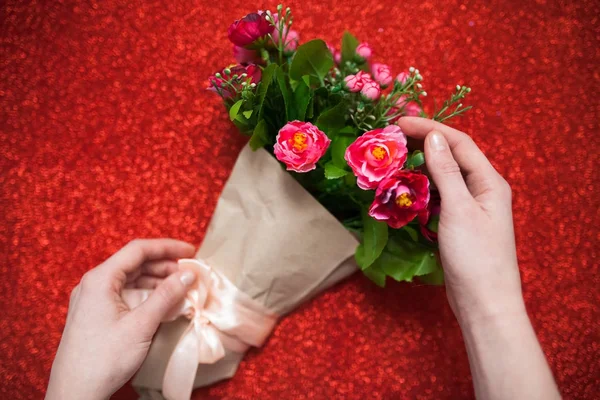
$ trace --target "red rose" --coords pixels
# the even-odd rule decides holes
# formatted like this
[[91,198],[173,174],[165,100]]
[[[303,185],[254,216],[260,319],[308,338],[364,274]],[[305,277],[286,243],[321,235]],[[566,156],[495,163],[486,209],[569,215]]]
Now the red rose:
[[419,215],[420,230],[424,237],[433,242],[437,242],[438,237],[437,232],[432,230],[430,224],[435,217],[439,217],[441,209],[441,200],[439,192],[436,190],[430,190],[430,200],[426,209],[422,212]]
[[381,181],[376,191],[375,199],[369,210],[369,215],[377,220],[386,221],[389,226],[393,228],[398,229],[406,225],[421,213],[427,210],[430,195],[429,190],[429,181],[427,177],[420,172],[414,171],[400,170],[391,176]]
[[252,13],[247,15],[240,20],[235,21],[228,29],[228,37],[231,42],[238,46],[245,47],[253,43],[257,40],[273,32],[275,27],[266,19],[266,13]]

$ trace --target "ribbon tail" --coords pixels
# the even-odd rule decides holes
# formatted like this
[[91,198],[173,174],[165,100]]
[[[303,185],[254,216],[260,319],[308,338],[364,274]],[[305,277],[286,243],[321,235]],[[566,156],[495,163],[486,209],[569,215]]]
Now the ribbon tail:
[[193,320],[188,326],[185,331],[171,356],[167,365],[163,381],[163,395],[168,400],[190,400],[199,361],[198,356],[199,352],[198,347],[198,339],[195,332]]

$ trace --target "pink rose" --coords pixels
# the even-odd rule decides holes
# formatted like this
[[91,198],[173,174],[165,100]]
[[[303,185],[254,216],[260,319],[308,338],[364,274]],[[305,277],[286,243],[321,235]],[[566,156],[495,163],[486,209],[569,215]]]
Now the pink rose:
[[[212,91],[219,94],[224,98],[227,99],[235,97],[243,88],[242,82],[249,84],[260,82],[262,72],[260,68],[253,64],[245,65],[235,65],[225,68],[217,73],[210,76],[208,80],[209,84],[208,90]],[[245,73],[247,77],[241,77]]]
[[385,88],[391,84],[393,80],[389,66],[379,63],[374,63],[371,68],[372,74],[375,80],[380,84],[382,88]]
[[360,92],[363,87],[363,81],[359,75],[349,75],[344,78],[344,84],[347,89],[351,92]]
[[284,49],[287,52],[293,52],[297,49],[299,42],[299,36],[298,32],[294,30],[290,30],[287,35],[285,44]]
[[374,81],[369,78],[367,81],[363,80],[363,86],[361,90],[361,93],[365,98],[373,101],[378,99],[380,97],[381,93],[381,89],[378,83]]
[[274,153],[277,159],[285,164],[288,170],[302,173],[315,169],[317,161],[324,155],[331,141],[324,133],[311,123],[298,121],[293,121],[287,123],[278,133],[274,147]]
[[231,42],[238,46],[245,47],[252,44],[259,39],[273,32],[274,27],[266,18],[266,13],[252,13],[245,16],[240,20],[235,21],[228,29],[228,37]]
[[395,125],[391,125],[386,127],[373,130],[365,133],[354,141],[347,149],[345,155],[345,159],[357,177],[357,185],[363,190],[375,189],[382,180],[395,172],[403,166],[406,160],[408,151],[406,146],[407,140],[401,129]]
[[402,72],[398,74],[396,78],[396,81],[402,85],[406,83],[409,78],[409,74],[406,72]]
[[254,50],[249,50],[239,46],[235,45],[233,47],[233,53],[234,57],[238,63],[243,64],[254,63],[258,63],[262,62],[258,51]]
[[387,115],[389,116],[397,114],[396,116],[389,121],[389,123],[393,123],[397,121],[401,116],[419,116],[422,110],[418,103],[411,101],[407,101],[408,96],[404,95],[399,97],[394,106],[388,111]]
[[356,55],[358,55],[361,59],[366,60],[370,58],[372,54],[372,50],[370,46],[366,43],[362,43],[357,46],[356,51]]
[[406,225],[410,222],[427,208],[430,197],[429,186],[429,180],[425,175],[417,171],[399,170],[394,174],[382,180],[377,188],[374,200],[369,210],[369,215],[377,220],[384,221],[392,228],[398,229]]

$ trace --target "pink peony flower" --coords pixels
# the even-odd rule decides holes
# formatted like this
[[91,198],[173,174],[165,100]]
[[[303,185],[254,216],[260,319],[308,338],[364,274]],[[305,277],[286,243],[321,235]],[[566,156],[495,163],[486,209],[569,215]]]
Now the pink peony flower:
[[430,199],[427,208],[420,213],[419,212],[419,216],[420,230],[424,237],[433,242],[437,242],[438,237],[437,232],[432,231],[429,226],[429,224],[434,217],[439,217],[441,210],[441,200],[439,192],[436,190],[430,190]]
[[302,173],[315,169],[317,161],[324,155],[331,141],[324,133],[311,123],[298,121],[293,121],[287,123],[278,133],[274,147],[274,153],[277,159],[285,164],[288,170]]
[[394,174],[382,180],[377,188],[374,200],[369,210],[369,215],[377,220],[384,221],[392,228],[398,229],[406,225],[421,213],[427,209],[430,197],[429,186],[429,180],[425,175],[417,171],[399,170]]
[[357,177],[357,185],[363,190],[375,189],[382,180],[391,175],[404,165],[406,160],[408,151],[406,146],[407,140],[401,129],[395,125],[391,125],[386,127],[373,130],[365,133],[354,141],[346,150],[345,159]]
[[247,15],[240,20],[235,21],[228,29],[228,37],[231,42],[238,46],[247,47],[259,39],[273,32],[274,27],[266,18],[266,13],[252,13]]
[[249,50],[243,47],[235,45],[233,47],[233,53],[234,57],[238,63],[243,64],[254,63],[258,63],[262,62],[260,55],[257,50]]
[[406,72],[400,72],[396,77],[396,81],[402,85],[406,83],[409,77],[409,74]]
[[[257,83],[260,82],[262,72],[260,68],[253,64],[245,65],[232,65],[219,71],[219,77],[215,76],[218,74],[211,75],[208,80],[209,84],[208,90],[221,94],[226,99],[235,97],[242,89],[242,82],[247,82],[247,84]],[[244,73],[247,74],[245,78],[241,77]],[[225,73],[229,69],[229,74]],[[237,78],[233,77],[237,74]]]
[[370,58],[372,54],[372,50],[370,46],[366,43],[362,43],[357,46],[356,51],[356,55],[358,55],[361,59],[366,60]]
[[371,67],[372,74],[375,80],[380,84],[382,88],[385,88],[391,84],[393,80],[389,66],[379,63],[374,63]]
[[374,81],[369,78],[367,81],[363,80],[363,86],[361,90],[361,93],[365,98],[373,101],[378,99],[380,97],[381,93],[381,89],[378,83]]
[[344,78],[344,84],[347,89],[351,92],[360,92],[363,87],[363,81],[359,75],[349,75]]

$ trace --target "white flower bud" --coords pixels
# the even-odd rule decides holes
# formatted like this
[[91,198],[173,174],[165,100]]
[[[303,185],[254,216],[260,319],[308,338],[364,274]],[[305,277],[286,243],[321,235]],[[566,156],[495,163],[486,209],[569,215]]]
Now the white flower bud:
[[256,87],[256,83],[251,83],[250,86],[251,88],[255,88]]
[[416,86],[418,86],[416,87],[420,89],[421,87],[422,89],[422,85],[419,83],[418,82]]
[[456,85],[456,89],[458,92],[461,88],[461,86],[460,85]]
[[416,80],[421,81],[423,79],[422,75],[418,74],[417,74],[415,78]]
[[414,72],[417,74],[419,74],[419,70],[417,69],[416,68]]
[[411,72],[411,73],[415,72],[415,68],[411,66],[410,68],[409,66],[409,72]]
[[427,92],[424,91],[420,94],[424,97],[426,97],[427,96]]

